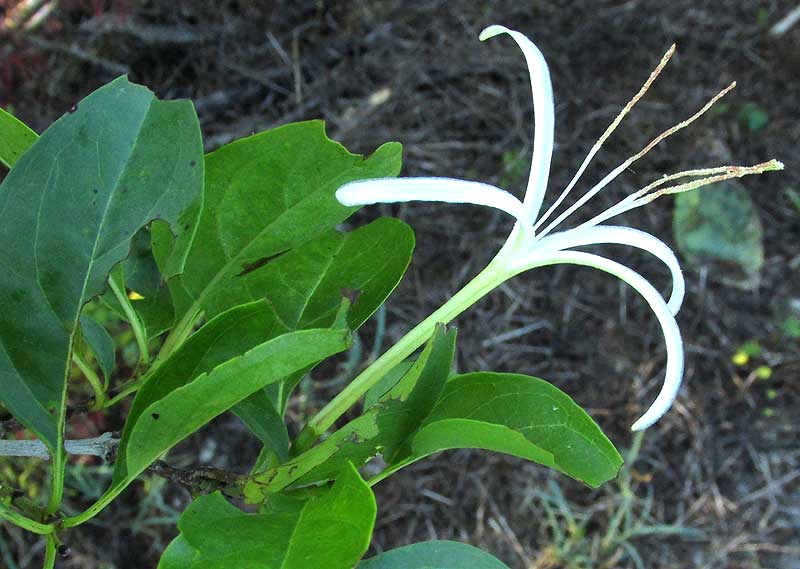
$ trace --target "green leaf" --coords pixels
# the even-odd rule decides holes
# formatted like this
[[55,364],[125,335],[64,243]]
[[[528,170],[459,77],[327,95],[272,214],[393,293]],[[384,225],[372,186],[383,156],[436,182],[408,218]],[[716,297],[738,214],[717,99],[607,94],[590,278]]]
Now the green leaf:
[[330,231],[290,251],[262,267],[242,276],[247,288],[248,300],[265,297],[271,301],[282,320],[292,329],[329,326],[339,309],[343,292],[352,291],[356,298],[347,316],[348,325],[353,331],[361,326],[380,306],[396,287],[408,267],[414,247],[414,235],[409,226],[398,219],[384,217],[348,233]]
[[268,341],[239,357],[222,364],[210,372],[199,375],[191,382],[179,388],[148,406],[133,427],[125,449],[126,455],[127,477],[140,473],[163,453],[187,436],[265,385],[278,380],[298,369],[347,349],[350,337],[340,330],[305,330],[288,333]]
[[208,322],[163,363],[154,370],[137,394],[128,414],[120,443],[114,475],[115,481],[127,477],[127,453],[122,451],[127,448],[133,429],[148,407],[190,383],[202,374],[207,374],[222,364],[240,357],[250,350],[273,338],[280,336],[288,331],[278,320],[271,306],[265,300],[238,306],[220,315]]
[[265,448],[273,452],[276,458],[282,461],[288,458],[290,441],[285,421],[281,413],[279,413],[266,391],[262,389],[251,395],[236,405],[232,410],[245,424],[256,437],[261,441]]
[[[159,456],[194,431],[259,389],[315,362],[346,349],[350,342],[349,332],[344,330],[312,330],[275,334],[282,326],[265,300],[232,308],[207,324],[152,374],[137,395],[127,420],[118,452],[118,458],[113,477],[114,485],[125,483],[135,477]],[[265,337],[272,338],[267,341],[260,341]]]
[[727,283],[747,288],[756,288],[760,279],[760,272],[764,262],[763,229],[749,192],[742,184],[734,180],[723,182],[715,190],[680,193],[676,197],[673,224],[673,231],[677,247],[692,265],[700,265],[712,262],[721,265],[723,277]]
[[[172,286],[178,315],[190,319],[202,310],[210,317],[232,306],[263,295],[264,291],[250,289],[252,283],[258,284],[257,271],[277,256],[335,226],[354,211],[339,204],[334,195],[339,186],[349,181],[362,178],[394,176],[400,171],[401,147],[396,143],[384,144],[369,159],[349,153],[339,144],[327,138],[321,120],[291,124],[236,141],[206,156],[206,187],[205,202],[195,238],[182,244],[171,244],[171,237],[158,227],[153,237],[157,260],[163,258],[165,250],[186,258],[184,270]],[[170,277],[172,272],[166,269],[165,276]]]
[[55,452],[59,444],[72,343],[82,305],[102,292],[111,269],[127,256],[132,236],[155,218],[168,222],[175,233],[182,236],[187,226],[182,212],[201,199],[203,178],[201,137],[196,115],[190,101],[158,101],[148,89],[130,83],[123,77],[95,91],[80,103],[75,111],[60,118],[25,152],[0,186],[0,317],[0,401]]
[[37,134],[26,125],[0,107],[0,163],[3,163],[7,168],[12,168],[19,159],[30,147],[37,139]]
[[510,454],[548,466],[595,487],[615,477],[622,463],[622,458],[594,421],[568,395],[542,379],[518,374],[479,372],[454,377],[446,385],[438,402],[419,430],[411,437],[409,454],[398,464],[405,465],[442,450],[461,448],[477,448]]
[[356,569],[508,569],[508,566],[487,553],[467,544],[449,541],[431,541],[409,545],[392,550],[363,561],[357,565]]
[[106,329],[89,316],[83,315],[80,318],[81,331],[84,339],[94,355],[107,382],[110,377],[115,367],[115,349],[113,341]]
[[[332,230],[290,251],[242,277],[247,281],[247,298],[268,298],[287,329],[305,329],[331,326],[341,305],[342,295],[352,291],[357,297],[347,315],[347,325],[354,331],[375,312],[399,283],[409,264],[414,246],[414,232],[403,222],[392,218],[381,218],[352,232],[344,233]],[[263,403],[272,400],[272,405],[282,415],[287,401],[294,387],[308,370],[303,370],[279,385],[270,386],[267,399],[254,394]],[[258,427],[250,422],[237,408],[235,412],[255,431]],[[257,403],[254,399],[250,404],[254,411]],[[270,412],[265,407],[264,418]]]
[[347,424],[315,447],[256,478],[244,489],[248,501],[257,502],[262,500],[267,492],[275,492],[293,484],[308,484],[332,479],[343,468],[349,463],[359,467],[379,453],[389,458],[399,451],[410,433],[414,432],[433,406],[449,375],[455,348],[456,330],[445,331],[444,326],[439,326],[418,359],[398,383],[364,414]]
[[376,515],[376,505],[372,491],[350,464],[339,475],[331,488],[320,495],[305,500],[286,498],[277,501],[271,510],[255,514],[246,514],[228,503],[220,493],[200,497],[187,508],[178,524],[181,534],[167,549],[158,565],[159,569],[228,569],[234,567],[244,569],[352,569],[368,548]]
[[369,409],[381,400],[400,380],[411,368],[414,364],[414,359],[404,361],[391,370],[377,383],[365,393],[363,405],[365,410]]

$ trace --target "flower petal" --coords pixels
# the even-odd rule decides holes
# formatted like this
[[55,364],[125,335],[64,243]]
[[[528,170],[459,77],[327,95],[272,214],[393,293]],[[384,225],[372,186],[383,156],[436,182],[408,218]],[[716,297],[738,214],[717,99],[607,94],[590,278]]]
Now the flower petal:
[[525,260],[520,260],[517,268],[519,272],[537,267],[564,263],[592,267],[616,276],[629,284],[643,296],[655,314],[660,324],[666,341],[667,359],[664,383],[655,401],[650,407],[632,426],[633,431],[643,430],[652,425],[668,411],[677,396],[682,380],[684,364],[684,353],[682,340],[679,328],[669,309],[659,293],[644,277],[627,267],[609,259],[596,255],[573,251],[538,251]]
[[524,54],[530,75],[534,109],[535,131],[531,169],[524,199],[525,210],[531,223],[536,219],[541,208],[547,185],[554,140],[554,106],[552,85],[547,64],[540,50],[523,34],[500,25],[493,25],[484,29],[479,36],[481,41],[506,33],[514,39]]
[[438,177],[420,177],[416,178],[384,178],[354,181],[343,185],[336,191],[336,199],[345,206],[357,206],[378,203],[390,203],[416,201],[428,201],[454,203],[466,203],[491,207],[504,211],[519,220],[522,216],[523,207],[521,202],[511,194],[499,188],[485,183]]
[[543,238],[536,246],[537,251],[544,250],[556,251],[589,245],[602,244],[615,244],[631,246],[650,252],[661,260],[671,272],[672,282],[672,291],[667,305],[674,316],[680,310],[685,294],[685,283],[679,261],[672,250],[662,241],[650,234],[633,228],[618,226],[596,226],[582,229],[570,230],[549,235]]

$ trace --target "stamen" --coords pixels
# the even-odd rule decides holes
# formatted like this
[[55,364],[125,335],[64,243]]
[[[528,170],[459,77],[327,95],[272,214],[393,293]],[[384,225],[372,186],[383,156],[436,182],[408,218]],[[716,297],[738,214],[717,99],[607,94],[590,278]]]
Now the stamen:
[[544,223],[563,201],[573,188],[593,158],[623,119],[631,110],[637,102],[641,99],[664,68],[677,49],[674,43],[664,55],[659,63],[634,97],[628,102],[609,126],[592,147],[572,179],[557,199],[547,211],[541,216],[534,226],[534,231],[543,223]]
[[776,171],[785,169],[783,163],[773,159],[768,162],[763,163],[752,166],[732,166],[729,171],[723,174],[668,187],[649,194],[641,198],[642,205],[651,202],[659,197],[668,194],[675,194],[693,190],[708,185],[734,178],[739,178],[749,175],[760,174],[769,171]]
[[[655,182],[628,196],[620,202],[581,225],[577,228],[593,226],[604,222],[613,217],[647,204],[664,195],[686,192],[719,182],[748,175],[756,175],[771,171],[783,170],[784,166],[782,162],[773,159],[767,162],[751,166],[726,166],[706,169],[690,170],[666,176]],[[695,176],[706,176],[700,179],[672,186],[653,192],[652,190],[676,179]]]
[[619,202],[587,221],[579,225],[576,229],[594,226],[599,224],[623,212],[632,209],[625,207],[640,198],[654,189],[674,180],[686,177],[708,176],[731,171],[734,166],[723,166],[721,167],[688,170],[664,176],[641,189],[627,196]]
[[645,155],[663,140],[688,126],[710,109],[716,102],[736,86],[736,81],[732,83],[717,94],[698,111],[690,117],[661,133],[640,151],[626,160],[606,176],[596,185],[592,188],[573,205],[560,215],[541,232],[538,237],[543,237],[583,205],[612,181],[631,165]]

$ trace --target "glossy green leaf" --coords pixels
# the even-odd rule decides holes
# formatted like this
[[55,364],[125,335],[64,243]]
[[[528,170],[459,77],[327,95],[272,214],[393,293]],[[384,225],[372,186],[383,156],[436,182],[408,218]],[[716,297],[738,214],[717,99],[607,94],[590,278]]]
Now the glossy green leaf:
[[[331,230],[273,260],[264,266],[242,277],[248,280],[247,295],[253,298],[268,298],[287,329],[304,329],[330,326],[339,308],[343,294],[351,294],[356,297],[347,317],[347,325],[354,331],[370,317],[393,291],[407,269],[414,247],[414,233],[404,222],[391,218],[381,218],[348,234]],[[270,386],[267,399],[255,394],[249,403],[252,410],[259,404],[271,401],[281,415],[292,390],[307,370],[302,371],[278,385]],[[259,427],[250,424],[248,417],[256,417],[257,413],[240,414],[238,408],[234,411],[255,431]],[[262,417],[267,417],[270,412],[266,407]]]
[[[183,272],[172,285],[179,317],[188,315],[190,321],[200,310],[211,316],[237,304],[262,296],[265,291],[251,290],[251,283],[258,287],[258,270],[279,255],[337,225],[350,215],[354,209],[342,206],[335,198],[335,190],[345,182],[362,178],[393,176],[400,172],[401,146],[395,143],[384,144],[369,159],[349,153],[339,144],[327,138],[321,120],[291,124],[236,141],[206,156],[206,187],[205,202],[195,238],[191,241],[172,245],[170,236],[161,229],[153,233],[157,259],[163,259],[165,251],[187,258]],[[165,276],[173,276],[166,266]]]
[[349,333],[344,330],[315,330],[287,333],[268,303],[264,300],[233,308],[209,322],[152,374],[137,395],[128,417],[120,444],[114,475],[115,484],[134,477],[158,456],[198,428],[267,384],[280,380],[295,371],[345,349],[349,344]]
[[[240,357],[250,350],[273,338],[280,336],[288,331],[277,319],[271,306],[265,300],[238,306],[222,314],[208,322],[162,364],[156,368],[138,392],[127,417],[120,443],[120,451],[126,449],[134,427],[147,408],[180,388],[184,387],[200,375],[209,373],[220,365]],[[127,476],[127,452],[119,452],[113,479],[119,480]]]
[[299,329],[330,325],[339,308],[343,292],[351,291],[355,299],[348,315],[348,326],[354,330],[361,326],[378,308],[395,288],[408,267],[414,247],[414,235],[409,226],[398,219],[384,217],[348,233],[330,231],[288,252],[263,267],[243,276],[249,295],[253,299],[265,297],[271,301],[280,317],[290,328]]
[[181,534],[167,549],[158,565],[158,569],[310,569],[314,568],[337,569],[352,569],[365,552],[369,544],[376,515],[376,505],[372,491],[350,464],[337,477],[331,488],[320,495],[305,500],[287,498],[277,501],[271,510],[249,515],[234,507],[219,493],[200,497],[187,508],[178,524]]
[[53,450],[58,447],[72,342],[82,305],[103,291],[110,270],[128,254],[131,239],[142,227],[155,219],[165,220],[179,237],[189,228],[182,213],[201,199],[203,177],[201,136],[193,105],[187,101],[159,102],[149,90],[120,78],[101,88],[79,103],[75,111],[60,118],[25,152],[0,186],[0,312],[0,401]]
[[413,365],[398,383],[365,413],[335,432],[320,444],[258,477],[244,489],[248,501],[258,502],[269,492],[280,490],[292,484],[307,484],[331,479],[348,463],[359,467],[381,452],[388,460],[401,450],[409,434],[415,431],[433,406],[449,375],[454,354],[456,333],[455,328],[448,331],[441,325]]
[[21,121],[0,107],[0,162],[9,168],[13,167],[19,159],[30,147],[37,140],[37,134]]
[[113,340],[106,329],[89,316],[83,315],[79,318],[83,337],[93,354],[99,365],[105,379],[107,382],[113,372],[115,365],[115,349]]
[[589,415],[562,391],[542,379],[518,374],[479,372],[454,377],[448,382],[438,402],[419,430],[410,438],[408,455],[400,463],[407,464],[439,451],[457,448],[477,448],[510,454],[548,466],[595,487],[615,477],[622,463],[621,456]]
[[508,569],[508,566],[487,553],[467,544],[449,541],[430,541],[410,545],[391,550],[365,560],[358,564],[356,569]]
[[268,341],[238,357],[194,378],[191,382],[179,388],[148,406],[133,426],[125,449],[126,457],[127,477],[140,473],[164,452],[201,427],[252,393],[272,382],[277,381],[296,370],[346,349],[349,344],[349,335],[341,330],[306,330],[288,333]]

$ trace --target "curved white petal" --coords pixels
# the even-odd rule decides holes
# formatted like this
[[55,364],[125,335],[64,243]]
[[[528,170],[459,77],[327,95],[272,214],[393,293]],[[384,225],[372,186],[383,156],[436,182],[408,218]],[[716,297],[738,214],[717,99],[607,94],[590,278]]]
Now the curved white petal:
[[531,169],[523,204],[529,220],[533,222],[540,211],[547,185],[554,140],[554,105],[552,85],[548,67],[540,50],[522,33],[497,25],[493,25],[484,29],[479,36],[481,41],[506,33],[514,39],[524,54],[530,75],[534,109],[535,131]]
[[390,203],[416,201],[430,201],[452,203],[466,203],[491,207],[501,210],[520,220],[523,214],[523,205],[515,196],[501,189],[485,183],[438,177],[420,177],[416,178],[382,178],[356,181],[345,184],[336,191],[336,199],[345,206],[357,206],[378,203]]
[[685,282],[679,262],[673,251],[665,243],[649,233],[628,227],[616,226],[598,226],[586,228],[570,230],[546,236],[536,245],[537,251],[546,250],[554,251],[596,244],[615,244],[631,246],[651,253],[662,261],[671,272],[672,282],[672,291],[667,304],[673,315],[679,311],[685,295]]
[[533,254],[526,260],[520,260],[516,267],[519,272],[537,267],[564,263],[592,267],[616,276],[629,284],[643,296],[655,314],[660,324],[666,341],[667,359],[664,383],[655,401],[645,413],[631,426],[634,431],[643,430],[649,427],[665,414],[675,400],[682,381],[684,362],[684,353],[682,340],[679,328],[669,309],[659,293],[644,277],[629,268],[601,256],[575,251],[558,251],[554,252],[542,251]]

